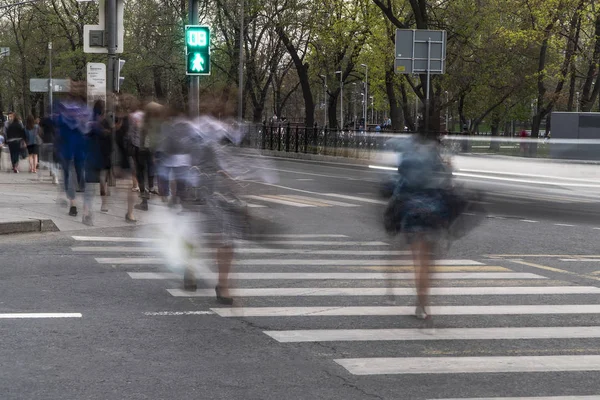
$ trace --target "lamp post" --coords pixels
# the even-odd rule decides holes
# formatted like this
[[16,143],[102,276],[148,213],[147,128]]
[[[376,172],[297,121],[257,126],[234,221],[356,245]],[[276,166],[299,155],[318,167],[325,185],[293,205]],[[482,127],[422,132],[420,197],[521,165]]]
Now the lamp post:
[[370,96],[371,104],[371,123],[373,124],[375,123],[374,118],[374,97],[372,96]]
[[328,117],[327,113],[328,109],[327,98],[327,88],[328,90],[327,83],[327,76],[325,75],[320,75],[324,80],[324,123],[323,127],[325,128],[327,125],[327,117]]
[[49,116],[51,116],[53,109],[53,94],[52,73],[52,42],[48,42],[49,60],[49,111]]
[[365,125],[365,129],[366,131],[367,117],[367,111],[368,103],[367,105],[368,93],[368,65],[366,64],[361,64],[362,67],[365,67],[365,86],[364,90],[363,107],[363,117]]
[[449,127],[449,95],[448,91],[445,91],[446,99],[446,119],[445,123],[446,127],[446,132],[448,132],[450,131],[448,125]]
[[340,75],[340,130],[344,129],[343,128],[343,71],[339,70],[341,71],[336,71],[335,73]]

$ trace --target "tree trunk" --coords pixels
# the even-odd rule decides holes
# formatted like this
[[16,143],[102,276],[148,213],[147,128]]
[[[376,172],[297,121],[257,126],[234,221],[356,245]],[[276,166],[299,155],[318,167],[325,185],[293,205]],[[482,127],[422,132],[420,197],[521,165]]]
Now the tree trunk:
[[304,64],[295,47],[281,26],[277,26],[276,29],[277,33],[281,39],[291,57],[297,72],[305,104],[305,127],[313,128],[314,122],[314,116],[315,106],[313,97],[310,86],[310,81],[308,73],[309,68],[308,64]]
[[[404,124],[398,127],[393,129],[398,130],[403,130],[405,124],[410,132],[416,132],[416,120],[411,117],[411,106],[409,103],[407,92],[404,80],[403,80],[400,86],[402,98],[402,109],[404,120]],[[394,122],[392,119],[392,126],[395,127]]]
[[153,76],[154,90],[156,98],[161,100],[164,99],[165,95],[162,86],[161,71],[159,67],[155,66],[152,71],[153,72]]
[[403,128],[402,118],[402,114],[400,106],[397,99],[395,88],[395,74],[392,63],[391,68],[389,66],[386,70],[385,82],[386,86],[386,91],[389,103],[390,111],[390,118],[392,122],[392,129],[399,131]]
[[339,129],[339,123],[337,119],[339,115],[337,112],[337,104],[340,92],[340,90],[338,89],[330,93],[328,91],[327,106],[327,112],[328,126],[332,129]]
[[492,116],[491,125],[491,134],[492,140],[490,143],[490,151],[493,151],[498,152],[500,149],[500,142],[498,141],[493,140],[494,138],[499,136],[500,117],[497,113]]

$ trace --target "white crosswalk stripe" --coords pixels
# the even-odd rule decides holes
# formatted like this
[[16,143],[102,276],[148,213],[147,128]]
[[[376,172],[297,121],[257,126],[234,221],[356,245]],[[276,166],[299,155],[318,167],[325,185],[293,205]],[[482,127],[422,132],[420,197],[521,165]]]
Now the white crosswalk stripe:
[[[458,380],[464,374],[585,372],[600,371],[600,355],[562,351],[560,343],[600,339],[600,327],[595,324],[569,323],[570,319],[583,316],[597,322],[600,317],[600,287],[557,282],[535,273],[514,271],[504,266],[490,266],[478,260],[464,259],[441,259],[435,261],[434,284],[430,291],[433,305],[429,310],[435,319],[447,317],[455,318],[452,326],[435,326],[432,330],[400,325],[387,326],[386,317],[414,315],[415,307],[410,305],[415,294],[413,263],[407,250],[390,250],[387,242],[353,240],[346,235],[293,234],[276,236],[261,242],[285,246],[281,248],[265,248],[248,241],[236,249],[237,257],[230,277],[233,287],[230,291],[235,300],[235,307],[214,306],[215,289],[200,288],[193,292],[169,285],[182,280],[182,273],[159,270],[166,262],[157,238],[97,237],[75,236],[76,241],[87,246],[73,246],[73,253],[93,255],[99,265],[121,266],[126,275],[140,284],[145,281],[165,282],[164,290],[171,296],[180,299],[195,298],[198,305],[207,302],[207,307],[196,310],[155,310],[143,314],[149,317],[201,318],[213,314],[220,318],[260,318],[263,333],[279,346],[295,343],[299,346],[328,342],[345,343],[344,355],[329,358],[352,375],[434,375],[455,374]],[[460,343],[475,341],[502,343],[493,354],[474,355],[467,352],[449,355],[422,356],[400,352],[370,354],[366,342],[374,346],[423,342],[438,349],[450,342]],[[508,343],[534,342],[552,340],[551,353],[543,355],[505,354]],[[314,207],[328,201],[298,196],[276,196],[268,199],[303,204],[297,207]],[[213,249],[199,250],[191,262],[214,266]],[[520,398],[535,400],[589,400],[595,396],[559,396]],[[196,273],[199,280],[216,281],[217,273],[204,271]],[[542,318],[547,315],[549,323],[538,320],[530,324],[523,316]],[[471,400],[512,399],[499,397],[476,397]],[[401,305],[388,305],[392,295]],[[368,198],[345,198],[349,200],[371,202]],[[491,321],[489,316],[498,316],[498,326]],[[469,318],[465,326],[460,326],[461,318]],[[101,257],[113,253],[119,257]]]

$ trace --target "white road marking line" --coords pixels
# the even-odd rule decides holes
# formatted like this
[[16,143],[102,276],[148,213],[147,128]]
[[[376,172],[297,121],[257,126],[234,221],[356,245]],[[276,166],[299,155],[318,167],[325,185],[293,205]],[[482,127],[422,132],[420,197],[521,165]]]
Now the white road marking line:
[[[322,250],[300,249],[288,249],[284,248],[278,249],[273,249],[255,248],[249,249],[239,248],[234,250],[238,254],[290,254],[321,255],[334,255],[377,256],[391,256],[408,255],[407,251],[390,251],[376,250],[372,251],[362,250]],[[135,249],[121,250],[113,248],[109,249],[98,247],[98,251],[87,248],[74,249],[73,251],[83,253],[83,252],[92,253],[112,253],[117,252],[144,253],[153,252],[155,253],[163,251],[162,249],[155,249],[151,250],[139,248]],[[212,254],[216,252],[216,249],[198,249],[195,253],[202,254]]]
[[246,203],[247,207],[252,208],[265,208],[268,206],[263,205],[248,203]]
[[358,375],[407,374],[486,373],[544,372],[581,371],[600,371],[600,355],[582,355],[580,356],[524,356],[502,357],[497,356],[483,357],[460,357],[372,358],[338,359],[333,360],[353,374]]
[[569,227],[573,227],[576,225],[568,224],[562,224],[558,223],[553,225],[556,225],[554,226]]
[[312,181],[315,179],[307,178],[303,178],[299,179],[295,179],[298,181]]
[[476,398],[459,398],[437,399],[428,399],[431,400],[600,400],[600,395],[595,395],[587,396],[556,396],[534,397],[498,397]]
[[316,201],[324,203],[335,206],[350,207],[359,207],[359,205],[341,202],[331,200],[327,200],[318,198],[314,198],[306,196],[294,195],[287,195],[284,197],[289,198],[301,200]]
[[180,312],[166,311],[164,312],[144,312],[144,315],[149,316],[173,316],[194,315],[214,315],[214,312],[210,311],[186,311]]
[[[410,296],[415,294],[414,288],[388,288],[384,287],[378,288],[359,287],[353,288],[316,288],[238,288],[230,290],[233,297],[267,297],[318,296],[385,296],[389,295],[404,296]],[[430,295],[437,296],[465,296],[488,295],[532,295],[581,294],[600,294],[600,288],[588,286],[561,286],[559,287],[447,287],[443,288],[439,287],[431,288]],[[173,297],[213,297],[216,293],[211,289],[204,289],[191,292],[180,289],[166,289]]]
[[499,177],[458,172],[453,172],[452,176],[475,178],[498,181],[511,182],[532,184],[545,185],[560,186],[571,187],[600,188],[599,184],[570,183],[568,182],[560,182],[540,181],[524,179],[505,178]]
[[[73,239],[77,241],[118,242],[150,242],[152,243],[161,241],[164,239],[156,238],[146,238],[124,237],[99,237],[77,236],[72,236]],[[349,236],[340,234],[269,234],[267,235],[254,235],[257,237],[292,238],[346,238]],[[201,235],[204,236],[211,236],[209,235]]]
[[567,262],[600,262],[600,259],[596,258],[570,258],[568,259],[559,259],[560,261]]
[[[331,306],[329,307],[264,307],[210,308],[221,317],[305,317],[350,316],[414,316],[415,307],[403,306],[374,306],[337,307]],[[600,304],[583,304],[579,305],[511,305],[489,306],[432,306],[430,310],[433,315],[548,315],[571,314],[600,314]]]
[[532,223],[538,223],[539,221],[530,220],[524,219],[520,220],[521,222]]
[[595,180],[576,178],[563,177],[546,175],[528,174],[512,172],[505,172],[485,170],[459,169],[459,171],[467,173],[484,173],[498,175],[518,176],[525,177],[530,177],[552,179],[567,180],[579,182],[592,183],[600,183],[599,181]]
[[316,206],[303,203],[299,203],[286,200],[279,199],[260,196],[252,195],[245,195],[244,198],[248,198],[250,199],[279,204],[303,208],[306,207],[316,207]]
[[[229,279],[238,280],[414,280],[414,273],[324,273],[300,272],[280,273],[267,272],[265,273],[229,273]],[[438,273],[432,274],[431,279],[436,280],[479,280],[524,279],[528,280],[539,279],[544,280],[548,278],[542,276],[530,273],[510,273],[512,272],[488,273]],[[152,279],[150,280],[181,278],[181,274],[167,273],[139,272],[128,272],[129,276],[133,279]],[[217,273],[209,274],[204,273],[195,275],[200,279],[217,277]]]
[[72,318],[82,318],[82,313],[0,313],[0,319],[49,319]]
[[[275,265],[280,266],[377,266],[413,266],[413,260],[335,260],[329,259],[325,260],[321,259],[238,259],[234,261],[234,265],[249,266],[271,266]],[[103,264],[127,265],[156,264],[164,264],[166,260],[158,257],[122,257],[120,258],[94,258],[98,263]],[[435,266],[472,266],[483,265],[482,263],[469,260],[435,260]],[[212,262],[212,259],[195,259],[192,261],[205,262]]]
[[314,342],[349,341],[426,341],[449,340],[515,340],[600,338],[600,326],[579,327],[515,327],[471,328],[414,329],[328,329],[304,330],[262,331],[267,335],[279,342],[286,343]]
[[369,203],[376,204],[387,205],[388,203],[389,202],[385,201],[373,199],[361,197],[345,195],[330,193],[323,193],[322,195],[326,196],[339,198],[349,200],[354,200],[356,201]]

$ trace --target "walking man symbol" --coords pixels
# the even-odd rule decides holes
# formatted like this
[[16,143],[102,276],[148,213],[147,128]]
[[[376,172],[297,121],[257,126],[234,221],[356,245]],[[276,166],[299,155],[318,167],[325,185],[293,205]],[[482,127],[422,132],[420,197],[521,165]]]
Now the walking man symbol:
[[197,71],[199,72],[204,71],[204,62],[205,62],[201,55],[198,53],[196,53],[192,61],[192,69],[193,71]]

